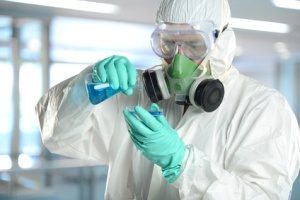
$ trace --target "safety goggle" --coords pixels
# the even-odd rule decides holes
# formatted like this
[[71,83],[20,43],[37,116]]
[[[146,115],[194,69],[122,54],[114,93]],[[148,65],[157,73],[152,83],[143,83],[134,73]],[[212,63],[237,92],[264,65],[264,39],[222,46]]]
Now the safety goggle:
[[179,53],[183,54],[191,59],[199,60],[204,58],[213,47],[216,37],[216,30],[213,23],[208,21],[207,21],[196,24],[182,24],[162,23],[158,24],[151,36],[151,45],[153,50],[159,57],[167,59],[173,58],[175,54]]

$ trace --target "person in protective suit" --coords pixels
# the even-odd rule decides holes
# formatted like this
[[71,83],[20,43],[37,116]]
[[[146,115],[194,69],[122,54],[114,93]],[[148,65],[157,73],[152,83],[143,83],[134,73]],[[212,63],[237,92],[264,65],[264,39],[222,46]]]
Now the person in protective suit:
[[[66,80],[53,87],[41,98],[36,107],[40,125],[43,143],[51,152],[71,157],[88,160],[95,160],[109,167],[105,195],[105,199],[228,199],[287,199],[299,170],[299,129],[297,121],[285,98],[275,90],[264,86],[254,80],[239,73],[232,63],[236,46],[234,33],[230,26],[230,10],[227,0],[163,0],[157,12],[156,27],[151,37],[153,51],[165,61],[161,65],[148,69],[139,74],[131,62],[125,57],[116,55],[102,60],[85,69],[77,75]],[[86,92],[86,78],[89,73],[94,84],[108,83],[113,90],[120,90],[121,92],[102,102],[90,91]],[[135,91],[138,78],[147,92],[141,94]],[[135,105],[133,111],[127,108]]]

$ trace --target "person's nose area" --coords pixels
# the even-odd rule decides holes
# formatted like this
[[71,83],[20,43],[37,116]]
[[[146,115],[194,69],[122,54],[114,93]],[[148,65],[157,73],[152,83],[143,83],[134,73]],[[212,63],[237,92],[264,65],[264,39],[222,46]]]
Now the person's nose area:
[[184,55],[184,51],[183,50],[182,45],[178,44],[180,45],[177,45],[177,53],[183,55]]
[[176,49],[176,50],[175,54],[179,54],[184,56],[188,56],[186,55],[186,51],[184,45],[185,44],[177,44]]
[[165,61],[169,64],[171,64],[173,59],[176,54],[180,54],[184,55],[182,49],[180,47],[181,45],[180,44],[176,44],[175,47],[173,54],[174,55],[170,58],[164,58]]
[[167,64],[171,64],[173,59],[173,57],[171,58],[164,58],[164,60]]

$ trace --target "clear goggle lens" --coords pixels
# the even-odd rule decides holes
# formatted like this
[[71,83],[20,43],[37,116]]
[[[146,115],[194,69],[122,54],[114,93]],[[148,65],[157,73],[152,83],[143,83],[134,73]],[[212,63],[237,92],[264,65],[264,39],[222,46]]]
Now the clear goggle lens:
[[192,28],[183,30],[175,29],[168,29],[168,25],[162,28],[159,25],[152,34],[151,37],[151,45],[153,50],[159,57],[168,59],[173,57],[177,53],[181,53],[188,57],[192,59],[203,59],[207,54],[213,47],[215,38],[213,30],[209,31],[196,30]]

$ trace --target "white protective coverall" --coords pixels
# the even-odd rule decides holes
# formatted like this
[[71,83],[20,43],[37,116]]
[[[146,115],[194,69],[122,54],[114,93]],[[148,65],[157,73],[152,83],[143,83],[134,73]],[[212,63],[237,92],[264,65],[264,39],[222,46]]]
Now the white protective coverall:
[[[229,28],[221,34],[211,55],[210,64],[212,75],[223,82],[225,89],[225,95],[222,103],[218,109],[213,112],[208,113],[190,106],[183,116],[183,106],[175,104],[174,98],[158,102],[170,124],[177,132],[187,146],[181,174],[173,184],[168,184],[162,175],[160,167],[151,168],[150,162],[135,148],[130,138],[122,112],[125,107],[137,104],[138,97],[136,93],[129,97],[121,93],[95,106],[89,103],[85,89],[84,76],[92,70],[90,66],[77,75],[64,81],[50,89],[40,100],[36,107],[39,119],[43,143],[51,152],[80,159],[97,160],[101,164],[109,166],[105,197],[107,199],[151,199],[155,200],[180,199],[212,199],[219,200],[250,199],[254,200],[269,199],[274,200],[281,199],[287,199],[299,170],[299,129],[297,121],[285,98],[275,90],[265,87],[256,81],[241,74],[231,65],[234,56],[235,46],[235,37],[233,31]],[[157,21],[173,22],[177,23],[201,20],[212,20],[220,30],[229,21],[230,13],[227,1],[223,0],[164,0],[158,12]],[[146,94],[142,100],[142,106],[147,108],[151,103]]]

